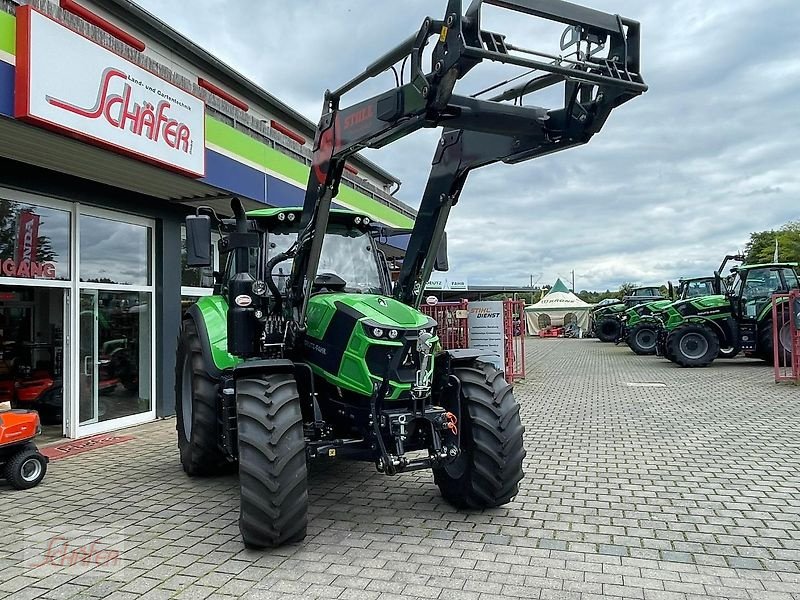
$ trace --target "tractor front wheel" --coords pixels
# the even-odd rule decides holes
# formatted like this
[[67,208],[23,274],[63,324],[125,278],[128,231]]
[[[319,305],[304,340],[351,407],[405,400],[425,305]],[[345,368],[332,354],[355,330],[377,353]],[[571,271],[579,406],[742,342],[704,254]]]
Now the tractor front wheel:
[[178,346],[176,361],[176,425],[181,462],[184,470],[189,476],[209,476],[221,474],[230,469],[230,464],[218,443],[217,400],[218,382],[208,374],[196,325],[192,319],[183,320]]
[[239,472],[241,498],[239,527],[245,546],[252,548],[263,548],[301,541],[306,535],[308,503],[306,453],[300,399],[294,374],[277,373],[267,375],[236,379],[236,396],[238,415]]
[[719,359],[732,359],[736,357],[740,352],[740,348],[734,346],[734,347],[725,348],[721,348],[719,354]]
[[621,327],[620,321],[618,319],[611,317],[605,317],[598,322],[596,328],[596,334],[598,339],[602,342],[606,343],[615,342],[618,338],[620,333]]
[[525,453],[523,436],[524,432],[519,413],[519,407],[513,395],[512,386],[506,382],[503,372],[490,364],[476,360],[467,366],[454,368],[454,374],[461,386],[460,404],[461,410],[461,453],[455,461],[434,469],[434,480],[446,501],[459,508],[481,509],[500,506],[512,500],[519,490],[519,483],[523,476],[523,461]]
[[707,327],[698,323],[687,323],[676,328],[669,336],[667,340],[667,357],[674,362],[682,367],[706,367],[718,357],[720,349],[720,343],[717,335]]
[[627,340],[628,346],[638,355],[652,355],[656,353],[656,349],[658,338],[658,329],[654,324],[645,322],[635,325],[628,333]]

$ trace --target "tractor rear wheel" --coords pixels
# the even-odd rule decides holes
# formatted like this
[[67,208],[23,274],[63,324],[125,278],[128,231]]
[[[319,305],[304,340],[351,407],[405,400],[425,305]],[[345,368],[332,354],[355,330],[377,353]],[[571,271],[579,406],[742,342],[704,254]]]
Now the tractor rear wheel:
[[238,415],[239,473],[241,500],[239,526],[245,546],[252,548],[264,548],[300,541],[306,536],[308,501],[306,456],[300,397],[294,375],[287,373],[265,374],[236,380],[236,396]]
[[503,372],[490,364],[476,360],[467,366],[454,368],[454,374],[461,384],[460,406],[461,410],[461,454],[453,462],[434,469],[434,480],[446,501],[459,508],[481,509],[500,506],[512,500],[519,490],[519,483],[523,476],[523,460],[526,454],[524,447],[524,428],[521,422],[518,405],[513,395],[512,386],[506,382]]
[[[785,310],[778,313],[779,333],[778,338],[780,342],[779,355],[779,365],[785,367],[791,365],[791,354],[792,348],[790,324],[788,316]],[[771,317],[764,320],[759,326],[759,330],[758,349],[757,356],[769,364],[774,365],[774,345],[772,317]]]
[[718,336],[710,328],[698,323],[686,323],[676,328],[669,336],[667,340],[667,355],[670,360],[683,367],[706,367],[718,357],[720,348]]
[[638,355],[652,355],[656,353],[656,349],[658,338],[658,331],[657,326],[652,323],[644,322],[636,325],[629,330],[627,337],[627,342],[630,348]]
[[189,476],[209,476],[218,475],[229,471],[231,465],[218,443],[217,401],[218,381],[210,376],[204,362],[202,347],[195,322],[191,319],[185,319],[182,324],[176,359],[176,425],[181,462],[184,470]]
[[598,322],[595,329],[597,337],[600,341],[606,343],[615,342],[619,336],[621,325],[619,320],[613,317],[605,317]]

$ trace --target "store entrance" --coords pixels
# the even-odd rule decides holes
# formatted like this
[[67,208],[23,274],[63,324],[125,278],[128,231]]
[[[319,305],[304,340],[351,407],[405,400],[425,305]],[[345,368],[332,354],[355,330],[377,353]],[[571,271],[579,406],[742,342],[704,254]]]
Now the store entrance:
[[62,288],[53,288],[18,286],[0,286],[0,402],[10,402],[13,407],[35,409],[40,413],[44,435],[38,443],[45,443],[64,437],[64,356],[65,297],[68,291]]
[[151,351],[150,294],[142,292],[125,292],[96,289],[81,289],[80,294],[80,307],[78,339],[79,426],[84,427],[111,420],[137,415],[151,410],[150,377]]

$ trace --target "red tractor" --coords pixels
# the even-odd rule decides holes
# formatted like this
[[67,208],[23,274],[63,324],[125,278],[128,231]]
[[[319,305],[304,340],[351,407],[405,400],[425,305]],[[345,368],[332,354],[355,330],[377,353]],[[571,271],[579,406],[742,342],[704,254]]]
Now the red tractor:
[[46,474],[48,458],[41,454],[33,441],[36,435],[42,432],[38,412],[26,410],[4,410],[0,407],[0,465],[7,480],[12,487],[22,490],[31,488],[39,484]]

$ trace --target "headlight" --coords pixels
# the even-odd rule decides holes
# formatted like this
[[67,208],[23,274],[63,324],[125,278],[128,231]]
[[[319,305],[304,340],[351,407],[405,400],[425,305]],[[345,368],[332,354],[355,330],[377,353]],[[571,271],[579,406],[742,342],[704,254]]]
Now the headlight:
[[378,338],[382,338],[384,335],[385,331],[381,328],[375,327],[376,328],[372,328],[372,333],[374,337]]

